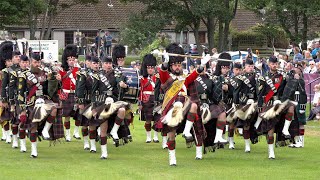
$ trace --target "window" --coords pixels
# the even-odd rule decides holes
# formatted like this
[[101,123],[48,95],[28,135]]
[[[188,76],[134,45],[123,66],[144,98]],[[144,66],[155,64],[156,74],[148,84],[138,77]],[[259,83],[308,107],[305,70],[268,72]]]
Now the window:
[[206,33],[204,32],[199,32],[199,40],[201,44],[205,44],[206,42]]
[[[187,32],[183,32],[182,40],[182,44],[188,44],[188,33]],[[180,40],[181,34],[182,33],[176,33],[176,42],[179,43],[180,43],[181,39]]]
[[74,42],[74,31],[65,31],[65,43],[66,45],[71,44],[75,43]]

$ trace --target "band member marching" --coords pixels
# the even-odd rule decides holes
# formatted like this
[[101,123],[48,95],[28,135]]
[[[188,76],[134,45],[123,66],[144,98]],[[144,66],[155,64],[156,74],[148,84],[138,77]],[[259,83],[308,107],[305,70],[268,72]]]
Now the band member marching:
[[1,74],[2,78],[1,85],[1,99],[0,97],[1,103],[1,110],[2,110],[0,123],[3,129],[2,130],[3,135],[1,140],[6,141],[6,143],[11,144],[10,125],[11,115],[10,111],[9,100],[9,91],[10,73],[14,71],[11,67],[13,64],[12,60],[13,56],[13,43],[8,41],[4,41],[6,42],[1,43],[0,48],[1,62]]
[[[77,46],[73,45],[67,45],[62,56],[62,66],[60,66],[64,69],[59,72],[59,73],[61,77],[62,87],[59,93],[60,98],[63,110],[64,124],[66,131],[66,141],[69,142],[71,141],[70,126],[70,117],[74,116],[75,98],[75,92],[76,84],[77,72],[79,71],[79,67],[75,67],[75,61],[77,57]],[[76,139],[80,139],[79,132],[79,127],[80,125],[79,120],[75,120],[75,123],[74,136]]]
[[90,106],[91,102],[92,92],[92,87],[93,79],[92,75],[93,75],[91,68],[91,56],[86,56],[85,68],[84,68],[77,72],[76,93],[76,102],[78,106],[78,111],[75,116],[76,116],[76,119],[80,121],[80,126],[82,126],[82,133],[84,144],[84,150],[88,150],[90,149],[89,140],[89,127],[88,129],[89,123],[89,119],[88,119],[84,116],[83,115],[83,111],[85,107]]
[[[61,115],[61,111],[58,111],[58,91],[59,87],[58,85],[58,81],[54,75],[46,72],[42,70],[41,65],[41,60],[40,55],[34,54],[31,60],[31,69],[23,72],[19,74],[18,81],[18,97],[19,105],[21,109],[20,117],[20,121],[24,124],[24,128],[30,132],[31,150],[31,157],[36,158],[38,155],[37,148],[37,144],[38,132],[41,132],[41,127],[43,128],[42,135],[45,139],[51,138],[53,140],[64,137],[62,125]],[[58,119],[57,114],[59,117]]]
[[[288,110],[287,114],[290,113],[294,113],[294,121],[291,122],[290,120],[286,118],[284,126],[282,132],[285,135],[289,133],[290,132],[290,136],[293,140],[293,143],[289,145],[289,147],[298,148],[304,147],[304,126],[306,123],[306,112],[305,112],[307,100],[307,95],[305,89],[305,82],[303,76],[303,68],[302,64],[298,63],[294,63],[294,69],[287,79],[287,83],[284,90],[283,95],[281,99],[282,101],[286,101],[288,99],[297,103],[295,107],[291,104],[291,106]],[[288,131],[289,128],[290,131]]]
[[[150,143],[152,140],[151,129],[152,125],[151,122],[154,121],[154,114],[153,112],[155,104],[155,97],[154,93],[156,81],[157,79],[155,75],[156,59],[152,54],[148,54],[144,56],[143,61],[141,68],[141,73],[143,77],[140,80],[140,93],[139,98],[141,113],[142,121],[146,121],[144,126],[146,131],[147,138],[146,139],[146,143]],[[155,129],[154,134],[153,142],[157,143],[159,142],[158,137],[158,133]]]
[[[176,132],[179,133],[178,128],[182,126],[182,122],[186,117],[186,121],[185,126],[183,132],[183,137],[185,137],[187,144],[194,141],[191,131],[194,122],[198,120],[197,115],[197,111],[198,107],[196,103],[191,103],[187,95],[188,92],[191,97],[198,98],[196,92],[196,87],[190,86],[193,82],[204,69],[203,67],[210,59],[210,57],[203,59],[200,67],[195,71],[186,77],[182,75],[182,66],[181,64],[184,59],[183,57],[175,56],[169,56],[165,52],[164,57],[165,61],[163,63],[159,72],[161,83],[164,90],[165,94],[164,100],[162,106],[162,121],[164,124],[163,131],[167,131],[168,133],[169,164],[172,166],[176,166],[175,145],[176,144],[175,139]],[[177,44],[174,43],[169,45],[166,49],[167,53],[184,54],[184,50]]]
[[[236,119],[238,118],[234,117],[233,117],[236,110],[236,109],[237,108],[233,107],[226,112],[228,112],[227,116],[228,130],[228,135],[229,149],[234,149],[235,147],[234,136]],[[239,84],[237,83],[237,79],[240,78],[241,78],[242,68],[242,63],[236,62],[233,64],[232,72],[233,70],[233,75],[230,79],[230,84],[228,87],[229,91],[227,91],[232,93],[232,95],[233,95],[236,88],[238,88]],[[232,98],[232,103],[233,101],[233,96]]]
[[[124,119],[127,111],[129,107],[129,103],[123,101],[118,101],[119,91],[117,84],[120,83],[121,78],[118,78],[112,66],[112,61],[111,57],[104,57],[102,61],[102,70],[97,74],[99,75],[94,77],[92,92],[94,92],[93,101],[93,116],[95,119],[93,120],[96,125],[100,127],[101,159],[106,159],[108,155],[107,152],[107,138],[108,126],[111,131],[109,131],[113,138],[117,147],[119,144],[119,136],[117,139],[115,135],[116,133],[118,136],[118,132],[115,129],[117,125],[121,125],[121,123]],[[128,137],[127,134],[124,135],[119,132],[120,137]],[[90,130],[93,129],[92,126],[93,124],[90,125]]]
[[[219,61],[217,65],[215,74],[218,75],[213,77],[205,72],[208,67],[209,69],[209,64],[207,63],[203,72],[197,77],[195,82],[199,99],[199,112],[200,118],[205,127],[206,137],[203,134],[204,142],[205,152],[210,151],[214,152],[217,145],[221,144],[225,144],[228,142],[222,137],[223,133],[226,123],[226,113],[224,105],[220,103],[223,101],[223,91],[227,89],[227,85],[223,84],[224,79],[220,79],[221,71],[227,72],[230,62],[224,61]],[[202,159],[202,147],[198,141],[196,148],[196,159]],[[201,61],[197,60],[197,65],[201,65]],[[222,54],[219,58],[225,58],[224,55],[226,54]]]
[[[267,135],[268,151],[269,159],[275,159],[274,148],[274,135],[276,126],[280,119],[276,117],[280,114],[287,105],[284,103],[281,104],[280,98],[282,97],[284,88],[286,84],[286,81],[282,74],[278,72],[278,59],[272,55],[269,59],[269,66],[270,70],[264,77],[260,76],[259,79],[258,108],[259,115],[257,120],[254,126],[260,133]],[[286,114],[286,123],[285,127],[290,124],[287,123],[292,121],[294,111],[294,107],[290,106]],[[282,131],[285,136],[290,136],[288,129],[284,128]],[[259,125],[261,126],[259,129]]]
[[[112,52],[112,56],[113,66],[116,76],[118,79],[119,83],[117,84],[119,91],[119,93],[118,100],[122,100],[126,91],[128,91],[127,77],[122,75],[122,68],[124,67],[126,54],[124,45],[117,45],[113,48]],[[127,137],[125,137],[121,138],[127,143],[127,141],[132,141],[132,138],[129,126],[133,121],[133,113],[129,110],[125,112],[125,117],[123,120],[119,119],[116,121],[110,134],[116,142],[116,146],[118,145],[118,141],[119,137],[117,133],[118,131],[121,132],[121,136],[127,134]]]
[[245,143],[245,152],[251,152],[250,145],[250,138],[254,144],[256,142],[258,137],[253,136],[254,132],[253,124],[256,120],[257,116],[256,106],[257,96],[256,79],[256,75],[254,72],[254,65],[252,59],[246,59],[244,70],[244,74],[240,76],[242,77],[237,79],[238,87],[234,91],[234,96],[233,101],[235,105],[236,110],[235,115],[238,118],[236,126],[239,128],[243,128],[243,135]]
[[[11,106],[11,110],[13,110],[14,118],[13,116],[12,123],[12,128],[13,140],[12,147],[17,149],[18,145],[18,135],[17,137],[18,131],[19,131],[20,147],[20,151],[22,152],[26,152],[26,138],[25,140],[26,133],[22,123],[20,123],[19,115],[20,115],[21,110],[17,100],[18,96],[18,78],[19,74],[24,72],[24,71],[28,70],[29,64],[29,59],[27,56],[23,55],[20,58],[19,68],[16,69],[16,71],[12,71],[10,75],[9,92],[9,99]],[[20,126],[20,130],[19,130],[19,126]]]

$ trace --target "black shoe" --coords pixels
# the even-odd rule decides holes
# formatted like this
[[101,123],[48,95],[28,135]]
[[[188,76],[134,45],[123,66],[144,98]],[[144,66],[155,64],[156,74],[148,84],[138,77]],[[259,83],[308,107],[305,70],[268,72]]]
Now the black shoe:
[[96,153],[96,151],[92,150],[90,150],[90,153]]
[[115,144],[113,144],[117,147],[119,147],[120,144],[119,139],[113,139],[113,140]]
[[38,157],[34,155],[30,155],[30,158],[36,158]]
[[154,143],[159,143],[159,140],[153,140]]

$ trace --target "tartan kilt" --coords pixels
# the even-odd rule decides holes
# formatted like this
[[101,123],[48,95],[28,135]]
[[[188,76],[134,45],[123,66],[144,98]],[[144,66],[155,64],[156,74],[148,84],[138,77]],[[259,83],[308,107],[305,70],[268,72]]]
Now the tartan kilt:
[[153,113],[154,107],[155,96],[154,95],[150,95],[149,100],[149,101],[145,103],[143,101],[142,104],[141,117],[141,121],[144,121],[149,120],[154,121],[154,117]]
[[53,123],[51,128],[50,129],[49,133],[51,140],[56,140],[62,138],[64,138],[64,128],[62,118],[62,109],[60,108],[57,109],[57,114],[56,119]]
[[[260,125],[262,134],[263,133],[267,133],[270,130],[277,127],[275,126],[281,121],[285,122],[285,115],[289,107],[293,104],[289,102],[284,108],[280,114],[274,118],[272,119],[267,120],[265,119],[262,120]],[[265,106],[263,109],[262,113],[260,113],[259,114],[260,118],[263,112],[265,112],[272,108],[274,106]],[[282,133],[282,128],[281,131]]]
[[[171,127],[166,124],[163,124],[163,131],[161,132],[165,133],[168,133],[174,131],[176,131],[177,134],[179,134],[183,132],[187,116],[187,114],[189,111],[191,107],[191,103],[183,112],[183,117],[184,117],[181,123],[179,124],[175,127]],[[176,102],[180,101],[178,102],[184,103],[186,99],[185,98],[184,96],[177,96],[177,97],[175,101]],[[164,117],[165,115],[166,114],[162,114],[161,120],[161,122]],[[172,107],[173,109],[173,102],[172,104],[168,110],[169,111]]]
[[220,105],[213,104],[209,107],[211,114],[211,119],[215,119],[218,118],[218,115],[224,112],[225,112],[225,108],[224,107]]
[[2,115],[1,113],[0,119],[0,123],[3,123],[5,121],[11,122],[10,121],[12,118],[12,113],[11,113],[9,108],[3,108]]
[[161,124],[161,120],[159,119],[161,119],[161,115],[157,113],[155,113],[154,116],[154,122],[152,128],[154,131],[161,132],[162,130],[161,126],[159,127],[158,128],[158,124]]
[[[24,129],[28,130],[32,130],[30,129],[37,126],[40,127],[42,123],[42,122],[46,122],[44,120],[40,122],[32,122],[34,115],[35,112],[34,107],[35,107],[33,104],[32,106],[28,106],[27,109],[27,120],[24,124],[24,126],[23,124]],[[46,99],[45,100],[45,104],[52,103],[53,103],[53,101]],[[52,109],[47,111],[48,115],[52,112]],[[45,119],[48,117],[43,118]],[[39,130],[38,132],[40,132]]]
[[15,108],[15,112],[13,113],[14,115],[12,119],[11,120],[11,124],[18,125],[19,125],[20,121],[19,116],[21,112],[22,111],[20,106],[18,104],[16,100]]
[[62,117],[72,117],[74,114],[75,97],[75,94],[71,93],[69,93],[68,96],[69,97],[65,100],[61,100],[62,107],[63,111]]

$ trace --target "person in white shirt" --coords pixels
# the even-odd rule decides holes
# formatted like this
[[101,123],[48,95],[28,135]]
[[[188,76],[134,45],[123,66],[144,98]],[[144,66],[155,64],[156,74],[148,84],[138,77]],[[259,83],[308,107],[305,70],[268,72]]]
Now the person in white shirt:
[[305,67],[304,73],[307,73],[312,74],[317,72],[317,69],[315,65],[316,63],[314,61],[310,61],[309,64],[309,65],[306,69]]

